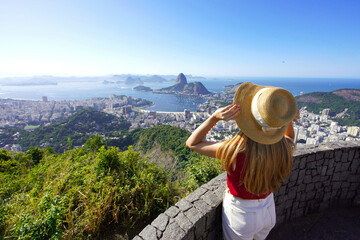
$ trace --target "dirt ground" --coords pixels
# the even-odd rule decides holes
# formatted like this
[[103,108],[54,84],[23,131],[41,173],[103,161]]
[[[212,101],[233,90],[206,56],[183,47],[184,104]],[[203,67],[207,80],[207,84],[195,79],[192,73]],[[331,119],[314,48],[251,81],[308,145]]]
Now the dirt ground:
[[330,209],[320,213],[314,214],[304,217],[297,218],[279,225],[272,230],[266,240],[281,240],[285,239],[298,240],[335,240],[339,239],[344,240],[360,240],[360,206],[355,208],[348,208]]

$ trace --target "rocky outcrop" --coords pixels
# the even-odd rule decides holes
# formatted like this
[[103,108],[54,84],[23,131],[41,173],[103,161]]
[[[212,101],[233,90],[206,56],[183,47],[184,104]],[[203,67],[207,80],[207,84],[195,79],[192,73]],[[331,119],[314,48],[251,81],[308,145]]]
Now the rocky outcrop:
[[149,87],[148,87],[140,85],[141,86],[137,86],[133,88],[134,90],[139,91],[146,92],[150,92],[153,90]]
[[177,77],[175,83],[175,85],[179,84],[183,85],[187,84],[187,80],[184,74],[182,73],[180,73]]
[[189,83],[184,86],[183,91],[183,92],[187,94],[202,95],[210,94],[210,93],[206,88],[201,82],[192,82],[194,83]]
[[157,90],[153,90],[154,93],[176,94],[197,95],[204,95],[211,94],[201,82],[197,82],[187,83],[187,79],[183,73],[180,73],[176,79],[175,84],[175,85]]

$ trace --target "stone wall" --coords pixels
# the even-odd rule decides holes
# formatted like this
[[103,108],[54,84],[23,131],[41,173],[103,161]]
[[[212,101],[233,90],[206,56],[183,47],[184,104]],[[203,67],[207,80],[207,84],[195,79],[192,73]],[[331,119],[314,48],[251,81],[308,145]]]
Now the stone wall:
[[[344,142],[340,143],[323,144],[318,147],[309,147],[296,150],[294,157],[294,162],[292,171],[290,176],[287,180],[275,194],[276,212],[278,224],[291,219],[334,207],[341,206],[360,205],[360,142]],[[223,195],[226,187],[226,173],[223,173],[206,184],[203,185],[158,216],[153,222],[142,230],[134,239],[139,240],[162,239],[221,239],[221,207]]]

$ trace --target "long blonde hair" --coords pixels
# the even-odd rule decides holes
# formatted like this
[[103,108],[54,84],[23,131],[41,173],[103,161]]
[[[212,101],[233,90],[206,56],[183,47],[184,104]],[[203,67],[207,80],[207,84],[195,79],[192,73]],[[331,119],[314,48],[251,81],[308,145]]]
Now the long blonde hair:
[[247,191],[256,194],[264,194],[270,191],[272,192],[279,189],[280,184],[284,182],[285,178],[289,176],[293,164],[292,156],[294,144],[292,143],[284,137],[278,143],[266,145],[258,143],[245,136],[240,130],[237,135],[232,138],[222,143],[222,144],[218,149],[215,156],[220,159],[223,168],[230,174],[236,169],[236,161],[238,153],[245,153],[245,161],[243,166],[247,166],[241,171],[246,171],[244,176],[243,182]]

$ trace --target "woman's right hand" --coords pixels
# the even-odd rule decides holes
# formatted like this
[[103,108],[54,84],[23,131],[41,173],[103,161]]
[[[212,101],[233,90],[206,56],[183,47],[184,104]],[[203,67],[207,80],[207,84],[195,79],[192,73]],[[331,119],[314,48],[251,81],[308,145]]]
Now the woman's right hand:
[[212,115],[215,119],[220,120],[228,121],[233,119],[239,114],[241,110],[239,105],[231,104],[233,105],[229,105],[223,108],[217,109]]

